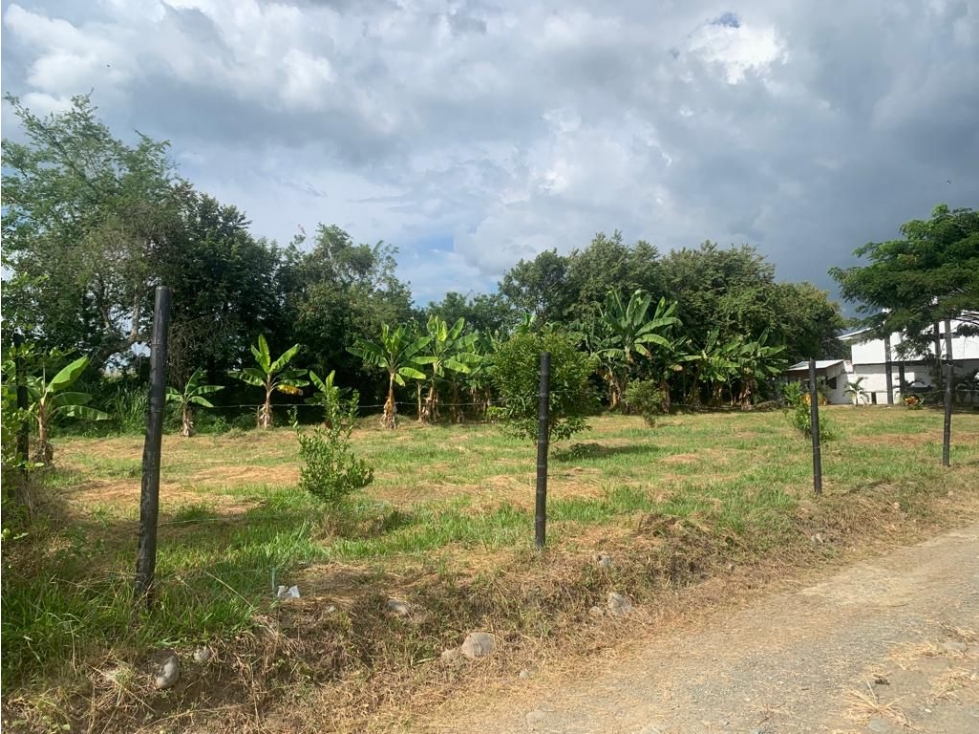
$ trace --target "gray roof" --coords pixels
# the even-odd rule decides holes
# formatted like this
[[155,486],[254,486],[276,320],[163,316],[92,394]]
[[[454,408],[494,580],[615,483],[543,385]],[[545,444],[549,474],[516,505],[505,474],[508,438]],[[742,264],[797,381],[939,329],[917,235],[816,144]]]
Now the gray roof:
[[[844,363],[844,359],[838,359],[834,360],[816,360],[815,366],[817,370],[825,369],[832,366]],[[808,361],[802,361],[789,367],[787,371],[797,371],[808,370],[809,365]]]

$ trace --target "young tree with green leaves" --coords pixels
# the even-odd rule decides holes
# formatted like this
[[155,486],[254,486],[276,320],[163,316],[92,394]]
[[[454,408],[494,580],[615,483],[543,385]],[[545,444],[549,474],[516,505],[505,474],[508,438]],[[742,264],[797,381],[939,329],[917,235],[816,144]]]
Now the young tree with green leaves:
[[196,434],[193,415],[193,406],[196,405],[213,410],[214,405],[203,396],[223,390],[225,386],[215,385],[203,385],[199,383],[204,376],[204,368],[197,368],[187,381],[182,391],[172,387],[168,387],[166,397],[167,401],[176,403],[180,405],[182,426],[181,435],[185,437],[191,437]]
[[300,345],[296,343],[276,359],[272,359],[269,347],[265,335],[259,335],[257,348],[254,344],[250,348],[258,367],[246,367],[240,371],[232,373],[232,376],[254,386],[262,388],[265,394],[264,402],[257,413],[257,426],[262,429],[270,429],[273,425],[273,416],[271,400],[275,391],[293,395],[301,394],[301,388],[309,385],[308,381],[302,379],[308,371],[304,369],[287,369],[287,365],[299,353]]
[[60,416],[79,418],[87,420],[106,420],[110,417],[105,413],[89,406],[92,396],[86,393],[69,391],[70,387],[75,384],[90,363],[88,357],[82,357],[70,363],[48,380],[44,374],[27,380],[27,386],[30,399],[29,412],[34,418],[37,428],[37,440],[33,459],[49,467],[53,461],[53,447],[50,442],[50,428],[54,419]]
[[575,338],[566,333],[546,328],[542,333],[518,333],[499,345],[495,354],[492,372],[493,381],[503,402],[501,407],[489,409],[491,414],[504,420],[504,429],[516,436],[537,442],[539,429],[537,416],[540,373],[540,354],[547,351],[551,356],[551,365],[548,431],[550,440],[566,439],[588,428],[585,419],[597,406],[590,379],[594,371],[594,364],[589,356],[577,348]]
[[308,404],[321,406],[324,410],[324,427],[328,429],[334,428],[333,421],[335,416],[345,411],[345,405],[355,405],[359,403],[359,394],[355,389],[350,393],[350,397],[345,399],[343,394],[349,391],[335,384],[336,370],[330,370],[325,379],[321,379],[316,372],[309,370],[310,381],[316,389],[316,393],[304,401]]
[[351,353],[361,358],[367,365],[382,369],[388,373],[388,390],[381,424],[386,428],[393,429],[397,427],[397,406],[395,396],[395,385],[405,386],[406,379],[424,380],[427,376],[417,368],[422,365],[418,358],[432,338],[428,336],[417,336],[403,323],[392,330],[388,324],[382,324],[381,341],[377,343],[361,339],[354,346],[347,348]]

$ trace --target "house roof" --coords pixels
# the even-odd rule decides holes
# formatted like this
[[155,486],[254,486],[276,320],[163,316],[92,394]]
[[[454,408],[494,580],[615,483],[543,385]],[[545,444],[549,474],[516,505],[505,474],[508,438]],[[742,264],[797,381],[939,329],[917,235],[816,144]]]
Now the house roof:
[[[844,363],[846,361],[842,359],[836,359],[834,360],[816,360],[815,365],[817,370],[825,369],[829,367]],[[809,365],[808,361],[802,361],[789,367],[787,371],[791,372],[798,371],[808,370]]]

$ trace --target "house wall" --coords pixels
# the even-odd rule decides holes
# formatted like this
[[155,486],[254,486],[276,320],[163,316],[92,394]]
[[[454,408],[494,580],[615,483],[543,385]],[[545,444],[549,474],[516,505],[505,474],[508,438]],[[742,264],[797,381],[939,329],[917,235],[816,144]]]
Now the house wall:
[[[858,364],[854,362],[852,380],[862,377],[866,378],[861,384],[866,391],[875,395],[877,404],[887,404],[885,364]],[[924,365],[905,365],[905,380],[910,383],[916,382],[920,385],[931,386],[934,382],[931,369]],[[966,377],[979,369],[979,359],[967,359],[960,362],[956,358],[955,375],[961,377]],[[899,369],[897,364],[892,364],[893,376],[894,402],[899,402],[901,398],[900,392]],[[960,392],[956,396],[956,401],[979,405],[979,395]]]
[[[853,365],[864,364],[882,364],[886,361],[884,339],[871,339],[863,342],[855,342],[851,344],[851,353]],[[952,340],[952,352],[954,360],[979,360],[979,337],[968,337],[954,336]],[[891,336],[891,361],[898,361],[897,346],[902,342],[901,334],[896,333]],[[934,356],[934,344],[930,343],[927,351],[928,355]],[[960,322],[953,320],[952,323],[953,333]],[[944,358],[944,338],[943,336],[941,350]],[[944,334],[944,324],[940,331]]]
[[[817,377],[820,381],[825,379],[827,384],[826,396],[828,404],[847,404],[853,402],[845,391],[849,384],[849,366],[846,362],[817,370]],[[788,373],[788,379],[807,384],[809,377],[807,372],[797,371]],[[835,387],[828,387],[832,382],[835,378]]]
[[[886,405],[885,345],[883,339],[871,339],[861,342],[851,342],[851,353],[853,368],[853,378],[866,377],[862,385],[865,389],[876,396],[876,402]],[[952,340],[952,354],[956,365],[956,375],[968,376],[979,367],[979,337],[967,337],[955,336]],[[930,368],[926,365],[905,364],[905,381],[912,383],[917,382],[922,385],[930,386],[934,384],[934,377]],[[897,348],[901,341],[901,334],[896,333],[891,336],[891,358],[893,369],[894,402],[900,401],[900,374],[898,364],[901,360],[897,352]],[[944,325],[941,324],[941,356],[944,357]],[[935,350],[931,342],[926,353],[933,358]],[[967,394],[960,397],[964,400],[975,400],[979,401],[979,397],[974,397]],[[954,319],[951,324],[954,333],[960,322]]]

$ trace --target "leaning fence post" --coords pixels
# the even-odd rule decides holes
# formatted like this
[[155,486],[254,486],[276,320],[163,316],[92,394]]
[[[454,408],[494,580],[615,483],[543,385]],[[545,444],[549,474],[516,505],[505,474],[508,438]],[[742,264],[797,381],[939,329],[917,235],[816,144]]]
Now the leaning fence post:
[[549,398],[550,354],[543,351],[540,356],[540,376],[537,447],[537,473],[535,519],[535,544],[538,549],[543,549],[546,539],[546,509],[549,433]]
[[156,288],[152,339],[150,347],[150,382],[149,405],[142,463],[139,536],[135,584],[135,599],[137,604],[144,600],[149,609],[153,604],[153,588],[156,558],[157,527],[159,507],[160,468],[167,367],[168,327],[171,295],[169,288],[162,286]]
[[811,429],[812,442],[814,491],[819,496],[822,492],[822,478],[819,421],[818,400],[818,392],[816,382],[816,366],[814,358],[809,358],[810,405]]

